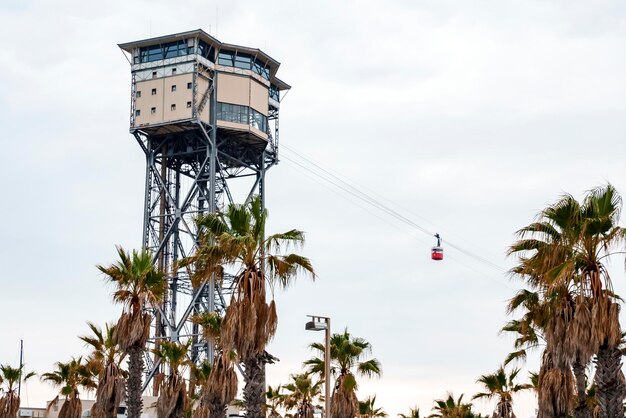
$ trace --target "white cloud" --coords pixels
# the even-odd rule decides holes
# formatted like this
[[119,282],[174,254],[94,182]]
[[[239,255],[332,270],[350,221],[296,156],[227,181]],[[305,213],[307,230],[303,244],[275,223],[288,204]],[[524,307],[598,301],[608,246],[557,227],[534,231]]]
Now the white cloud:
[[[401,212],[430,229],[504,267],[511,263],[503,254],[516,229],[532,220],[535,213],[565,190],[576,194],[610,179],[625,194],[623,173],[626,52],[624,48],[626,9],[620,1],[540,1],[483,2],[435,1],[320,1],[312,2],[192,1],[180,4],[169,1],[93,2],[65,0],[5,2],[0,7],[0,32],[7,41],[0,57],[0,120],[3,126],[0,182],[5,198],[0,213],[6,224],[0,258],[3,265],[1,304],[16,316],[1,325],[0,362],[14,361],[19,338],[26,338],[29,367],[45,372],[57,361],[82,350],[76,335],[85,331],[84,320],[104,321],[117,316],[94,265],[114,260],[114,245],[139,246],[142,213],[143,156],[128,131],[129,67],[115,43],[202,27],[227,42],[258,46],[282,62],[280,76],[294,86],[281,108],[281,141],[374,191],[410,210]],[[280,328],[271,350],[283,361],[269,370],[271,383],[284,382],[310,354],[305,348],[314,336],[301,330],[307,313],[331,314],[338,330],[347,326],[354,334],[370,340],[386,371],[382,379],[361,384],[363,395],[378,393],[378,399],[391,415],[418,404],[424,412],[449,389],[471,396],[477,376],[495,370],[511,345],[496,333],[504,319],[504,301],[518,287],[490,268],[447,247],[445,263],[433,265],[427,258],[433,239],[376,210],[364,211],[353,197],[335,193],[306,177],[286,158],[267,175],[271,231],[297,226],[309,233],[305,253],[315,261],[320,277],[316,284],[301,282],[279,296]],[[52,397],[50,388],[32,381],[29,386],[31,404]],[[521,418],[532,415],[532,398],[520,399]],[[613,277],[619,294],[624,274],[618,268]]]

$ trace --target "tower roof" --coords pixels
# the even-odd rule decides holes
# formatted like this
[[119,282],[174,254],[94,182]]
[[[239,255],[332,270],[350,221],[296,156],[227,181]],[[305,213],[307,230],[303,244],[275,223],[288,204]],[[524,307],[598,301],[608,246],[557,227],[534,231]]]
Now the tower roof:
[[138,48],[191,38],[197,37],[217,49],[227,49],[233,51],[246,53],[257,57],[265,61],[270,68],[270,72],[272,75],[272,80],[280,90],[287,90],[291,87],[286,83],[275,77],[275,75],[280,65],[279,62],[258,48],[253,48],[239,45],[224,43],[221,42],[201,29],[194,30],[129,42],[118,44],[118,47],[131,54],[134,48]]

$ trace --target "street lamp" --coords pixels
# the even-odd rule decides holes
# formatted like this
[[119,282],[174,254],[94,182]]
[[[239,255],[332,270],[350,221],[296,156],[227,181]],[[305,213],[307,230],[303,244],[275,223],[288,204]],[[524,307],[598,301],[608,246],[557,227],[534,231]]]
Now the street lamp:
[[331,334],[330,319],[331,318],[311,315],[307,315],[312,319],[304,325],[306,330],[317,331],[325,330],[325,352],[324,357],[325,373],[325,418],[331,418],[330,407],[330,365],[331,361],[330,356],[330,336]]

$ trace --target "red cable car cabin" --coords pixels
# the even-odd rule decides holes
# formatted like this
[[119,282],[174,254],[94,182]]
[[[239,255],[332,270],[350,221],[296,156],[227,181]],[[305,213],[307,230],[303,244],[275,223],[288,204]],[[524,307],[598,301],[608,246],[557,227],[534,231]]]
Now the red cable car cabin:
[[436,260],[438,261],[443,260],[443,249],[441,246],[441,239],[438,233],[434,235],[437,239],[437,245],[431,249],[431,258],[432,260]]
[[432,260],[443,260],[443,249],[440,247],[432,247],[431,256]]

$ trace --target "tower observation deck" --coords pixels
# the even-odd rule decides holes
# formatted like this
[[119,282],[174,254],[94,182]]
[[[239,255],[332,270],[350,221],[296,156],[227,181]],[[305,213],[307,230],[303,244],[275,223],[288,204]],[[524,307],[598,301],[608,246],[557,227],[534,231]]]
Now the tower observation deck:
[[[168,292],[166,300],[159,306],[153,306],[155,320],[149,342],[154,348],[163,339],[182,342],[192,340],[191,361],[212,360],[212,346],[201,338],[198,327],[188,319],[195,312],[225,310],[231,284],[227,279],[220,285],[211,280],[192,284],[190,268],[179,268],[177,261],[194,253],[197,240],[194,219],[198,214],[217,211],[227,203],[243,203],[257,193],[264,203],[266,171],[278,162],[280,96],[291,87],[276,76],[280,63],[259,49],[223,43],[201,30],[186,32],[120,44],[132,67],[130,130],[146,156],[144,211],[142,246],[152,251],[156,266],[167,274]],[[162,365],[147,353],[145,389]]]

